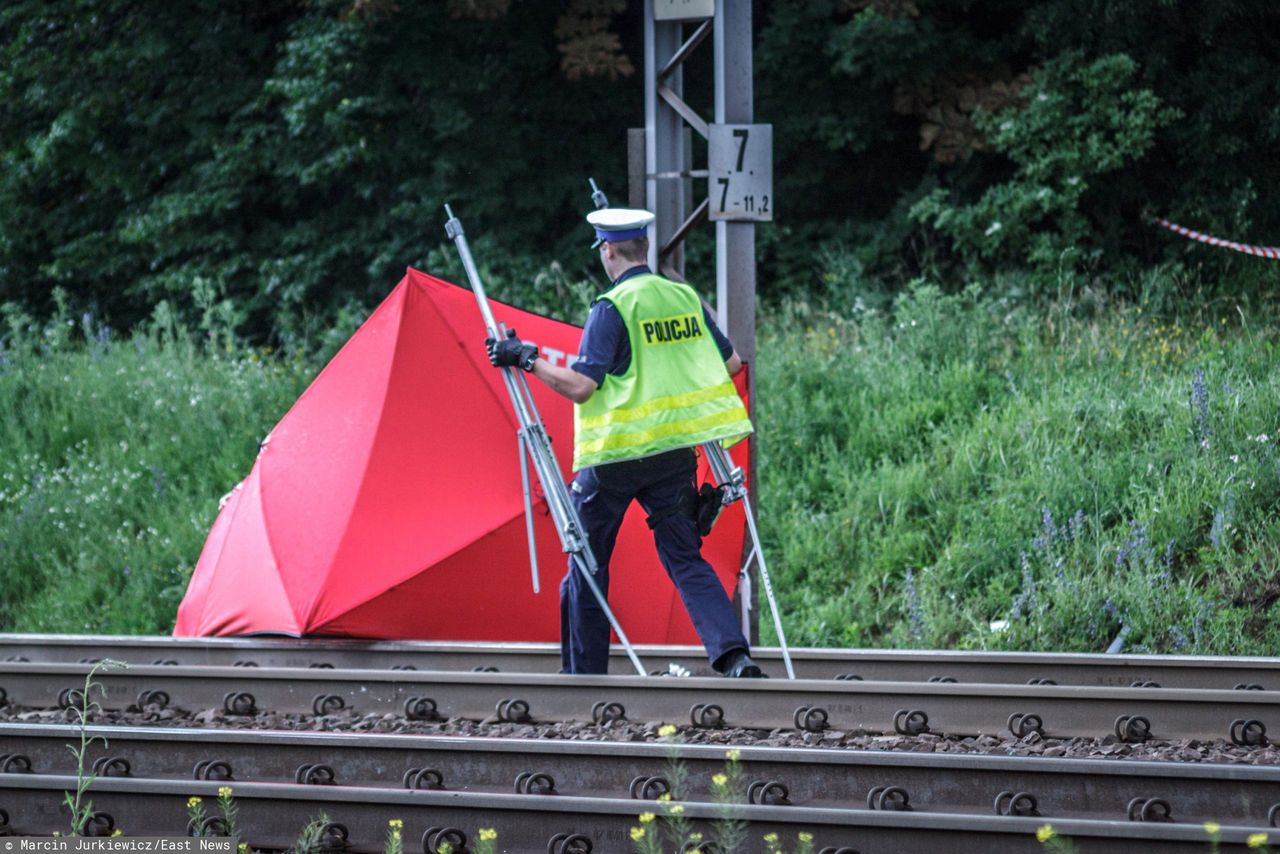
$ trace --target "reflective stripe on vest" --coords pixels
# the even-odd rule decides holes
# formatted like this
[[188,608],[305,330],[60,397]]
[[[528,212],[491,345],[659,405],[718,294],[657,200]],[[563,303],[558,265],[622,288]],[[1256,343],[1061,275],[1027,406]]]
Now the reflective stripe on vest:
[[574,470],[603,463],[633,459],[716,440],[735,442],[752,432],[750,421],[704,320],[701,300],[690,287],[651,274],[631,277],[602,296],[618,309],[631,343],[631,362],[623,376],[608,375],[586,403],[575,406]]

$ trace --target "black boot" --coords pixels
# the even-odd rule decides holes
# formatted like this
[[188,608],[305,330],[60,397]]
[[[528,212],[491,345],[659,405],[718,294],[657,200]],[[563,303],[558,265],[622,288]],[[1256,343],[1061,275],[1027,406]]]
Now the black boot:
[[717,669],[727,678],[765,678],[761,668],[753,661],[745,650],[738,649],[727,654],[725,663]]

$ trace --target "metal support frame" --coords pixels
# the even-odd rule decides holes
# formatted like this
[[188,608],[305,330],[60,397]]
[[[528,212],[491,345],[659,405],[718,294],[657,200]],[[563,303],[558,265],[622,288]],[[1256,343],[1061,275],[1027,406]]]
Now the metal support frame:
[[[743,0],[715,0],[714,17],[692,23],[692,33],[685,39],[686,21],[655,21],[653,0],[645,0],[645,96],[644,181],[646,206],[657,215],[650,234],[650,267],[670,278],[684,281],[683,241],[689,233],[707,220],[709,199],[705,198],[693,210],[687,180],[708,177],[707,169],[694,169],[681,133],[686,126],[707,139],[709,125],[684,99],[682,65],[710,36],[714,51],[714,123],[746,124],[753,122],[752,44],[752,4]],[[715,307],[718,323],[733,342],[742,360],[753,364],[756,354],[755,298],[756,288],[755,223],[719,221],[715,221],[716,290]],[[746,554],[740,588],[744,629],[753,642],[758,641],[757,594],[746,568],[752,557]],[[755,519],[747,503],[748,524],[755,535]],[[748,391],[749,402],[755,402],[754,373]]]
[[[687,202],[682,181],[658,177],[660,173],[679,173],[685,170],[681,114],[671,107],[672,102],[683,102],[683,61],[693,49],[681,51],[681,23],[654,20],[653,0],[645,1],[645,194],[647,206],[657,217],[650,231],[650,267],[668,277],[683,280],[684,259],[681,244],[670,242],[683,220]],[[679,54],[681,61],[673,61]]]
[[718,442],[707,442],[702,447],[717,485],[727,487],[722,499],[726,505],[741,500],[749,530],[750,551],[743,563],[740,576],[749,581],[749,569],[754,561],[766,594],[785,667],[790,680],[796,678],[771,581],[769,576],[759,535],[745,483],[744,473],[740,467],[734,466],[726,451]]
[[[740,0],[716,0],[714,18],[697,22],[688,38],[684,36],[686,22],[654,20],[653,0],[645,0],[645,129],[644,174],[646,206],[657,215],[650,238],[650,266],[663,274],[684,280],[682,242],[691,230],[706,221],[706,206],[694,204],[684,186],[686,179],[707,177],[706,169],[694,169],[682,138],[683,127],[691,128],[705,140],[709,135],[709,123],[684,100],[682,66],[709,37],[714,47],[714,123],[746,124],[753,121],[751,3]],[[755,359],[755,223],[716,221],[716,310],[718,321],[747,362]]]

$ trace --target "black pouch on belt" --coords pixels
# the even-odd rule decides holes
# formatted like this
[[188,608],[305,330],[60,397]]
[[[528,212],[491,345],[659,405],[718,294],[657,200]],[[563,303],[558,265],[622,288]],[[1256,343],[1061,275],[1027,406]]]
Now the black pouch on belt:
[[675,505],[659,509],[647,517],[646,521],[650,529],[654,528],[662,521],[670,516],[678,514],[686,515],[694,520],[701,536],[705,537],[709,534],[723,506],[723,499],[726,488],[713,486],[705,482],[698,491],[690,486]]
[[727,488],[723,486],[713,486],[708,483],[703,483],[697,494],[695,518],[700,535],[706,537],[710,532],[724,505],[724,499]]

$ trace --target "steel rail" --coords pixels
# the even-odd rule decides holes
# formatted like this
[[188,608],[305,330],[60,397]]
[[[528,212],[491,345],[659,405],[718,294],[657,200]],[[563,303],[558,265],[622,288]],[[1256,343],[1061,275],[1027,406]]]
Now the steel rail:
[[[232,783],[241,838],[255,848],[281,849],[291,845],[304,824],[322,815],[343,826],[337,850],[381,852],[391,820],[402,820],[406,850],[424,836],[423,851],[434,852],[445,827],[474,840],[479,827],[495,828],[501,849],[510,852],[611,852],[632,850],[630,832],[644,806],[623,800],[536,794],[481,794],[433,791],[397,791],[360,787]],[[748,822],[748,839],[737,851],[762,851],[761,836],[775,832],[784,845],[802,831],[812,834],[815,851],[863,852],[941,850],[959,854],[1040,851],[1035,834],[1045,819],[1019,816],[984,817],[916,812],[683,803],[682,814],[696,830],[710,838],[715,818],[728,817]],[[107,835],[115,828],[134,836],[182,835],[188,820],[188,797],[202,797],[207,812],[217,814],[213,801],[224,782],[97,778],[87,790],[95,811],[94,830]],[[1082,851],[1130,854],[1136,848],[1203,852],[1208,837],[1202,827],[1164,823],[1063,819],[1052,825]],[[0,807],[7,815],[7,832],[17,835],[46,835],[68,829],[62,804],[63,792],[76,787],[76,777],[0,773]],[[1256,827],[1223,826],[1219,832],[1227,850],[1241,850]]]
[[[331,781],[338,785],[392,788],[440,787],[450,791],[509,792],[520,775],[547,774],[563,795],[650,799],[670,789],[674,762],[683,771],[684,799],[714,801],[713,775],[727,771],[723,746],[367,734],[89,726],[84,733],[92,739],[85,763],[106,773],[151,778],[210,779],[241,782]],[[864,805],[875,788],[896,788],[915,811],[989,815],[1034,809],[1042,817],[1123,820],[1134,799],[1165,801],[1173,821],[1267,826],[1271,815],[1280,815],[1280,768],[1193,763],[882,752],[797,748],[741,747],[737,795],[750,794],[758,804],[783,801],[796,806],[847,808]],[[66,746],[79,743],[79,726],[0,723],[0,767],[28,768],[35,774],[74,774],[77,762]]]
[[[744,680],[491,673],[471,673],[145,665],[99,671],[94,678],[103,687],[102,707],[121,710],[140,703],[146,692],[163,692],[168,703],[192,711],[222,707],[226,712],[251,714],[256,708],[286,713],[323,714],[345,710],[522,723],[528,721],[589,721],[605,704],[617,704],[617,715],[635,721],[664,721],[707,727],[774,728],[967,735],[998,734],[1016,726],[1019,737],[1034,731],[1045,737],[1103,737],[1110,733],[1124,740],[1244,737],[1259,744],[1280,726],[1280,692],[1255,691],[800,680]],[[24,707],[47,708],[67,705],[92,668],[86,664],[0,662],[0,699]]]
[[[265,667],[329,666],[341,669],[471,670],[475,668],[495,668],[502,672],[556,673],[560,668],[559,645],[547,643],[512,643],[381,641],[270,637],[203,638],[27,634],[0,634],[0,659],[72,663],[106,656],[141,665],[169,661],[183,665],[231,665],[248,662]],[[964,682],[1025,684],[1030,680],[1052,680],[1061,685],[1127,686],[1151,681],[1167,688],[1231,689],[1238,685],[1256,685],[1267,690],[1280,690],[1280,658],[1042,653],[790,648],[798,676],[811,679],[856,676],[869,681],[926,681],[946,678]],[[702,648],[671,645],[638,645],[634,648],[650,663],[661,667],[674,663],[698,675],[712,675]],[[753,650],[753,655],[766,669],[782,676],[781,650],[765,647]],[[613,647],[610,668],[620,674],[633,672],[623,649]]]

